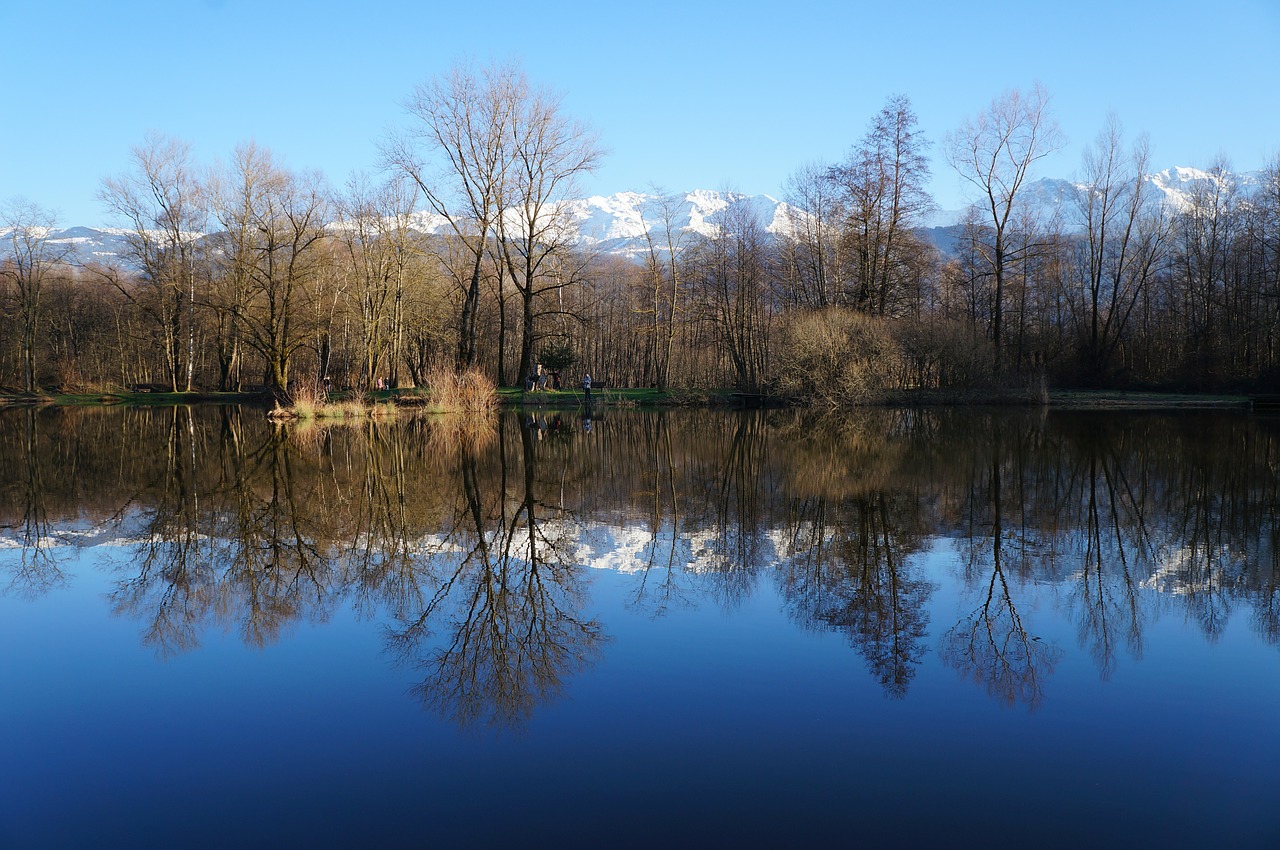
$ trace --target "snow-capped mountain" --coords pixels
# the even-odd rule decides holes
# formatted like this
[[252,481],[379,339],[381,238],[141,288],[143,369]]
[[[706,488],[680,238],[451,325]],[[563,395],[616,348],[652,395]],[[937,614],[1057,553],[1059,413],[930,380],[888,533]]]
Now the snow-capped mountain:
[[[1219,181],[1234,181],[1236,192],[1246,197],[1261,185],[1261,174],[1257,172],[1229,173],[1220,176],[1208,171],[1186,167],[1174,167],[1146,175],[1144,180],[1148,188],[1147,203],[1152,208],[1162,205],[1173,214],[1191,209],[1193,196]],[[1084,229],[1084,222],[1079,202],[1087,188],[1084,183],[1060,178],[1046,177],[1025,184],[1019,193],[1018,206],[1024,214],[1029,214],[1039,221],[1057,220],[1068,231]],[[944,228],[953,226],[963,221],[966,209],[935,210],[925,223],[928,228]]]
[[730,217],[751,215],[769,234],[778,235],[789,231],[789,206],[767,195],[750,196],[740,193],[696,190],[681,197],[625,192],[573,201],[569,205],[571,218],[576,222],[579,243],[594,250],[637,258],[648,250],[646,233],[650,234],[656,246],[665,251],[665,231],[668,215],[675,245],[692,234],[712,238],[720,224]]
[[[96,228],[77,226],[52,231],[47,240],[48,244],[47,257],[56,257],[75,264],[99,263],[106,265],[117,263],[128,253],[128,231],[116,228]],[[13,255],[10,237],[11,230],[0,228],[0,259]]]
[[[567,205],[579,245],[590,250],[638,259],[647,249],[646,232],[652,233],[656,245],[664,246],[664,209],[669,211],[674,243],[687,242],[690,234],[712,237],[718,224],[728,216],[751,214],[768,232],[777,235],[787,230],[789,206],[767,195],[752,196],[733,192],[697,190],[683,195],[662,196],[632,192],[623,192],[571,201]],[[53,232],[50,238],[55,255],[67,250],[67,257],[71,262],[109,264],[122,262],[127,253],[127,231],[111,228],[74,227]],[[424,233],[441,234],[449,232],[449,225],[440,217],[428,212],[418,212],[413,218],[414,227]],[[0,229],[0,257],[6,254],[5,231]]]
[[[683,194],[664,196],[634,192],[620,192],[606,196],[599,195],[567,202],[578,244],[590,250],[639,260],[648,250],[647,232],[659,250],[665,251],[665,223],[669,218],[675,244],[686,244],[692,235],[711,237],[720,223],[749,214],[771,235],[788,233],[796,209],[768,195],[751,195],[722,191],[696,190]],[[1083,227],[1078,200],[1083,184],[1051,176],[1024,185],[1020,194],[1020,206],[1041,221],[1056,217],[1068,231]],[[75,227],[53,233],[54,249],[66,247],[73,262],[121,263],[126,252],[126,231],[108,228]],[[1218,177],[1207,171],[1177,166],[1147,175],[1152,204],[1162,203],[1175,213],[1189,208],[1193,195]],[[937,210],[923,223],[925,228],[936,233],[953,228],[964,219],[965,209]],[[424,212],[415,215],[415,226],[425,233],[446,233],[449,227],[440,217]],[[1258,172],[1226,175],[1245,196],[1261,184]],[[0,229],[0,258],[6,254],[5,232]],[[935,243],[944,248],[952,240],[935,238]]]

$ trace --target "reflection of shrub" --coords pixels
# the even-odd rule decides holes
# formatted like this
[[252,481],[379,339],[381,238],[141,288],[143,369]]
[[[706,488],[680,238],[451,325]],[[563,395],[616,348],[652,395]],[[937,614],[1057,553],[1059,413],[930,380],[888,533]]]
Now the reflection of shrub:
[[491,413],[483,416],[461,416],[453,414],[439,415],[429,414],[428,425],[425,431],[426,442],[436,456],[443,456],[459,450],[480,451],[489,446],[497,437],[497,417]]
[[890,320],[871,316],[845,308],[832,307],[792,315],[784,323],[780,342],[778,378],[779,388],[786,393],[831,406],[873,401],[902,386],[904,360],[901,349],[893,334]]

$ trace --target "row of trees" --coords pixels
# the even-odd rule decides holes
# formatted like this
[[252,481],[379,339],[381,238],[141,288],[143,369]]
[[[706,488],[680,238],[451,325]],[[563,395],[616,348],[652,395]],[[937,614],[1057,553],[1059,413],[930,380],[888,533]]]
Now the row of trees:
[[1058,384],[1245,388],[1275,380],[1280,326],[1280,159],[1267,166],[1247,190],[1221,159],[1193,189],[1185,208],[1171,209],[1151,184],[1148,145],[1130,141],[1113,118],[1084,155],[1076,192],[1047,220],[1025,196],[1037,162],[1064,143],[1043,88],[1008,92],[944,139],[943,157],[972,187],[975,202],[959,227],[929,231],[929,146],[907,97],[891,97],[841,163],[804,165],[788,180],[789,229],[775,233],[746,205],[727,208],[708,237],[680,228],[682,197],[662,193],[644,210],[647,240],[637,262],[581,250],[564,202],[578,196],[577,179],[598,166],[603,150],[590,130],[567,114],[556,94],[532,85],[517,66],[456,69],[419,87],[407,103],[407,125],[382,144],[383,178],[357,175],[335,190],[317,173],[294,171],[253,143],[236,148],[228,163],[203,168],[184,143],[153,135],[135,149],[129,172],[104,181],[100,198],[127,232],[128,256],[121,266],[71,265],[52,240],[53,217],[32,204],[14,203],[4,216],[7,229],[0,384],[32,392],[39,386],[96,387],[158,382],[175,390],[263,386],[282,393],[297,379],[351,386],[422,384],[432,367],[482,368],[503,385],[518,384],[540,359],[580,365],[608,383],[780,390],[840,404],[897,389],[989,388],[1043,376]]

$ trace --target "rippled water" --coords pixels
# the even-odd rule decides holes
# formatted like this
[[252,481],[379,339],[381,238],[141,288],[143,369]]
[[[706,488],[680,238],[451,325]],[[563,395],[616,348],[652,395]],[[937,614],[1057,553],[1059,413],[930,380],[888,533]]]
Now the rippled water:
[[1024,846],[1280,846],[1280,557],[1280,421],[1232,414],[1033,414],[1017,411],[867,411],[832,419],[700,411],[502,417],[481,425],[425,418],[330,428],[274,428],[254,409],[2,410],[0,418],[0,847],[869,845]]

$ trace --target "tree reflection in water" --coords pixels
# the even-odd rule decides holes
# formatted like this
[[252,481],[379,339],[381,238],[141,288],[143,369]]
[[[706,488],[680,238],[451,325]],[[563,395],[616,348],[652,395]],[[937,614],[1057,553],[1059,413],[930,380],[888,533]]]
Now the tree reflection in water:
[[[946,663],[985,688],[990,695],[1006,704],[1023,703],[1034,710],[1044,697],[1044,681],[1062,656],[1062,649],[1029,632],[1015,602],[1006,572],[1010,555],[1023,577],[1036,573],[1038,555],[1046,554],[1043,564],[1053,569],[1057,560],[1052,546],[1041,547],[1039,530],[1030,521],[1035,515],[1031,492],[1030,447],[1025,432],[1006,439],[998,426],[992,442],[988,476],[984,487],[979,470],[972,475],[966,512],[971,527],[962,545],[966,575],[980,588],[986,586],[979,605],[942,635],[940,653]],[[1011,467],[1018,492],[1008,494],[1004,485],[1005,465]],[[1012,502],[1017,522],[1006,522],[1006,498]]]
[[1122,647],[1135,658],[1143,652],[1143,632],[1149,618],[1139,596],[1140,586],[1135,570],[1155,557],[1145,517],[1144,501],[1130,482],[1111,441],[1098,441],[1093,431],[1079,443],[1079,450],[1070,456],[1076,460],[1071,474],[1079,478],[1083,498],[1078,509],[1082,515],[1077,521],[1082,531],[1074,536],[1075,546],[1072,558],[1079,566],[1068,588],[1068,604],[1077,621],[1079,642],[1088,648],[1102,678],[1109,679],[1117,664],[1117,650]]
[[[1150,625],[1166,612],[1189,619],[1212,641],[1241,608],[1265,640],[1280,643],[1280,503],[1275,422],[1235,414],[1128,415],[947,411],[864,411],[829,422],[794,414],[616,413],[586,429],[578,420],[550,415],[466,425],[439,419],[369,420],[339,428],[275,427],[252,408],[167,408],[120,410],[0,410],[0,527],[8,592],[36,596],[61,583],[68,547],[110,543],[116,571],[111,610],[138,622],[143,641],[163,657],[194,650],[211,629],[235,632],[248,646],[270,646],[299,622],[323,622],[342,609],[388,625],[388,649],[420,676],[414,692],[435,711],[464,724],[519,724],[598,656],[606,639],[602,624],[586,616],[587,565],[610,565],[629,575],[631,605],[653,615],[705,603],[732,610],[770,575],[795,623],[844,635],[888,696],[904,697],[929,651],[1003,701],[1037,706],[1065,648],[1040,638],[1027,617],[1048,598],[1074,625],[1078,643],[1104,678],[1117,675],[1124,656],[1140,657]],[[931,634],[940,582],[959,581],[973,602]],[[955,576],[932,551],[957,551]]]
[[24,409],[14,415],[18,427],[3,432],[0,450],[5,456],[20,460],[20,466],[3,478],[4,503],[9,510],[0,519],[0,533],[11,535],[19,550],[19,557],[7,584],[8,591],[26,598],[35,598],[64,583],[67,579],[57,559],[53,528],[49,516],[46,477],[50,467],[65,459],[46,455],[39,439],[39,420],[34,409]]
[[[481,473],[475,451],[464,445],[457,453],[462,483],[462,499],[455,509],[449,536],[457,554],[436,561],[442,568],[437,591],[416,615],[399,612],[401,623],[388,634],[388,644],[397,656],[426,672],[426,678],[413,690],[424,703],[463,726],[478,724],[507,727],[527,720],[537,706],[561,693],[565,679],[596,659],[604,635],[600,624],[581,615],[585,600],[580,567],[572,561],[571,539],[563,533],[570,517],[540,500],[533,427],[520,428],[521,457],[517,474],[509,474],[506,452],[500,452],[500,475],[496,483]],[[432,641],[434,623],[446,633],[442,642]]]
[[790,510],[778,576],[782,594],[796,620],[807,627],[833,630],[845,635],[863,657],[888,697],[902,698],[926,653],[928,618],[927,603],[936,586],[921,576],[910,556],[922,550],[923,503],[912,482],[894,479],[904,460],[903,444],[892,446],[884,435],[900,433],[902,413],[877,412],[857,422],[795,422],[789,429],[790,458],[787,490]]

